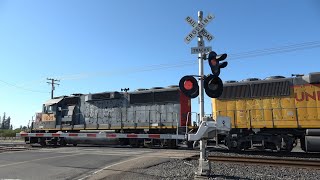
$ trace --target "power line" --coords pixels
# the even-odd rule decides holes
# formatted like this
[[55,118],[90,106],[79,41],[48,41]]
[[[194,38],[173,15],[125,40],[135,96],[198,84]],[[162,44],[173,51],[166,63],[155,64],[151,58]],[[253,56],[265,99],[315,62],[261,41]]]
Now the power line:
[[[270,48],[261,49],[244,52],[237,53],[233,54],[229,54],[228,60],[231,61],[236,60],[256,57],[261,56],[265,56],[275,54],[279,54],[297,51],[316,48],[320,48],[320,41],[310,41],[312,42],[307,42],[288,45]],[[177,68],[194,65],[199,61],[189,60],[187,61],[181,61],[173,64],[169,64],[147,65],[147,66],[121,70],[121,74],[125,74],[141,72],[155,71],[157,70]],[[89,73],[77,74],[65,76],[61,76],[60,79],[70,79],[68,80],[80,79],[97,76],[115,76],[119,75],[119,71],[117,69],[116,71],[105,73],[107,72],[93,73]],[[0,82],[16,88],[32,92],[43,93],[49,93],[41,91],[29,89],[1,80]],[[54,84],[60,85],[55,82],[60,80],[53,79],[53,83],[51,79],[47,78],[47,80],[51,80],[51,82],[46,82],[52,85],[51,96],[53,97]]]
[[[320,41],[310,41],[312,42],[307,42],[288,45],[276,47],[250,51],[237,53],[233,54],[229,54],[228,60],[235,60],[255,57],[262,56],[292,52],[296,51],[309,49],[318,48],[320,47]],[[166,64],[150,65],[142,67],[133,68],[127,69],[123,69],[121,70],[122,74],[127,74],[132,73],[143,72],[159,70],[165,69],[178,68],[193,65],[199,62],[197,61],[190,60],[186,61],[181,61],[174,64]],[[114,76],[119,75],[118,70],[117,71],[109,72],[103,72],[91,74],[90,73],[73,75],[61,77],[63,79],[68,79],[69,76],[73,77],[73,79],[81,79],[86,77],[103,76]]]
[[230,54],[230,58],[228,58],[229,60],[232,56],[232,59],[248,58],[253,57],[268,55],[275,54],[290,52],[301,50],[316,48],[320,47],[320,41],[312,41],[314,42],[309,42],[296,44],[278,47],[274,48],[270,48],[259,50],[257,50],[245,52],[234,54]]
[[39,93],[50,93],[48,92],[41,91],[29,89],[19,86],[16,85],[2,80],[0,80],[0,82],[4,83],[5,84],[19,89],[32,92]]

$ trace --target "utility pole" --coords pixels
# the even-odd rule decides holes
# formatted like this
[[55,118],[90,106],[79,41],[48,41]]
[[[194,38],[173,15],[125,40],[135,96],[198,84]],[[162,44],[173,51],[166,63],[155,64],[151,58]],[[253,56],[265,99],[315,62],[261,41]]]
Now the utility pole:
[[51,78],[47,78],[48,81],[50,81],[46,83],[51,84],[51,88],[52,86],[51,91],[51,99],[53,99],[53,93],[55,89],[55,85],[61,85],[55,82],[60,82],[60,80],[55,79]]

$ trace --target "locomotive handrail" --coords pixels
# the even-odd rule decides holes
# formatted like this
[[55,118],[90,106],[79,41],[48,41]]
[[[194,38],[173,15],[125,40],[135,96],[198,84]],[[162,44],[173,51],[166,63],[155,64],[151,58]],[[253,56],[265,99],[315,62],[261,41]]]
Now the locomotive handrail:
[[190,118],[193,113],[197,115],[195,116],[198,117],[198,113],[196,112],[188,112],[187,114],[187,118],[185,127],[185,129],[186,127],[185,132],[186,137],[188,133],[188,125],[189,121],[189,117],[190,115]]

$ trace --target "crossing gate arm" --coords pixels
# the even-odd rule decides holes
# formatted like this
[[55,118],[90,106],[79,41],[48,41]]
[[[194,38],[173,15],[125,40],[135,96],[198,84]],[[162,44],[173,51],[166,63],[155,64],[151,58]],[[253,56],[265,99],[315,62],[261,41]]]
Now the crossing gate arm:
[[129,138],[148,139],[172,139],[185,140],[187,136],[183,135],[171,134],[132,134],[112,133],[16,133],[16,137],[78,137],[97,138],[115,139],[118,138]]

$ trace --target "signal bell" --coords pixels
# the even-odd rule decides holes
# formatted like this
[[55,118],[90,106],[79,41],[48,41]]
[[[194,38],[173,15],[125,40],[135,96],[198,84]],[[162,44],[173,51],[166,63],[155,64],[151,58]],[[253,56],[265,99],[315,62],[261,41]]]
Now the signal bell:
[[183,94],[190,98],[196,98],[199,94],[199,87],[196,79],[192,76],[185,76],[181,78],[179,82],[179,87]]

